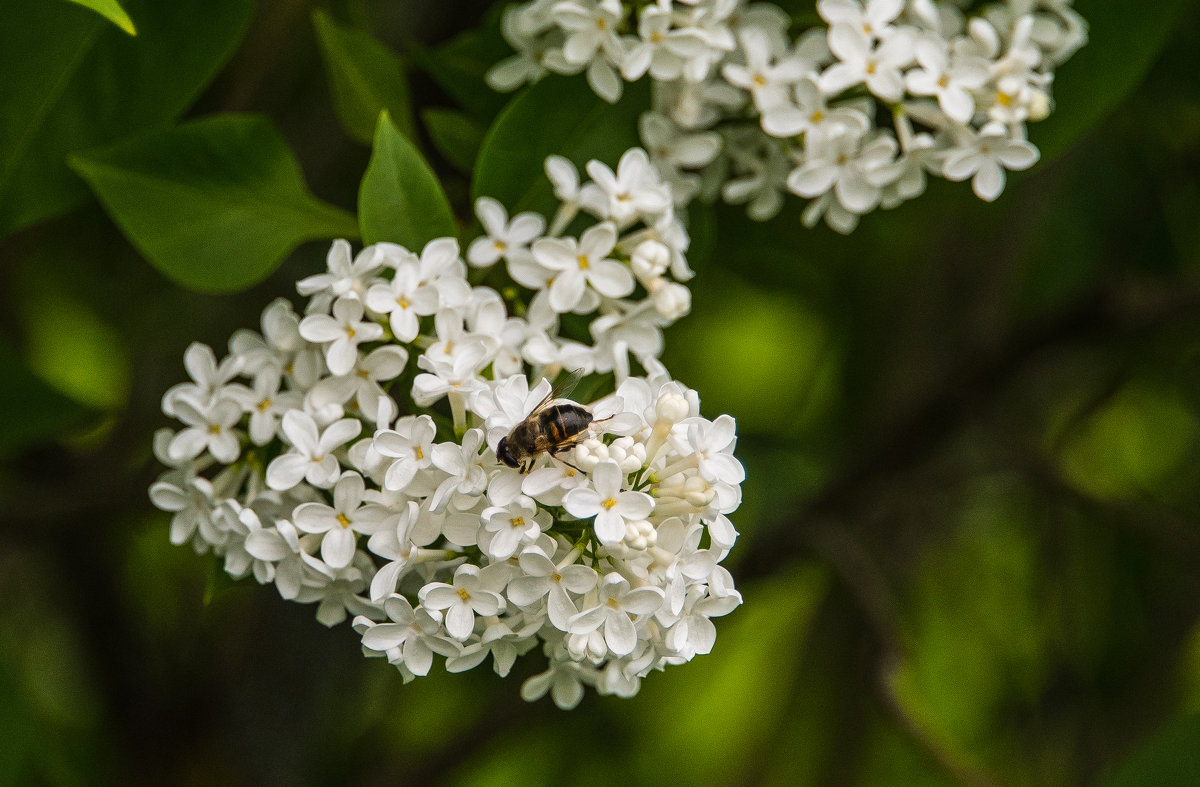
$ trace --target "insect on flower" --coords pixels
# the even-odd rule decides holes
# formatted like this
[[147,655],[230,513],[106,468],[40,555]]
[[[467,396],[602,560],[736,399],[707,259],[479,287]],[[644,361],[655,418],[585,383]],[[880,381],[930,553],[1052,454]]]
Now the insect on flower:
[[587,436],[589,428],[596,420],[587,408],[564,397],[572,391],[582,377],[582,370],[575,370],[564,380],[555,386],[539,404],[497,444],[497,458],[505,464],[524,473],[530,472],[537,457],[544,452],[575,469],[580,470],[557,455],[570,449]]

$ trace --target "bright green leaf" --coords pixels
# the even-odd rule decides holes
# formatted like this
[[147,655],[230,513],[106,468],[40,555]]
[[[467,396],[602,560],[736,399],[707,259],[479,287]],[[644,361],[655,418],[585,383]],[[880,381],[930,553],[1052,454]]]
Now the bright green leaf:
[[107,19],[130,36],[137,36],[137,31],[130,17],[116,0],[69,0],[82,6],[89,8]]
[[72,158],[72,165],[87,181],[127,238],[164,274],[191,289],[209,292],[227,292],[243,289],[264,278],[299,242],[357,235],[357,229],[352,215],[312,197],[285,141],[265,117],[227,115],[204,118],[167,131],[153,132],[106,149]]
[[6,414],[0,421],[0,457],[9,456],[24,448],[60,435],[85,423],[88,412],[85,408],[55,390],[36,376],[12,353],[0,346],[0,411]]
[[1132,0],[1079,0],[1074,7],[1088,21],[1089,43],[1056,71],[1053,89],[1056,104],[1052,115],[1045,121],[1030,127],[1030,139],[1041,149],[1044,161],[1059,155],[1107,116],[1131,92],[1140,84],[1168,41],[1185,0],[1167,0],[1149,4]]
[[614,106],[595,95],[582,77],[570,78],[551,76],[522,91],[498,117],[485,138],[476,165],[472,188],[472,197],[489,196],[501,201],[511,213],[528,210],[549,214],[557,204],[551,185],[544,173],[544,159],[551,154],[563,155],[581,169],[589,159],[598,159],[614,169],[623,151],[639,145],[636,120],[649,106],[648,79],[627,86],[624,97]]
[[312,15],[318,41],[331,87],[335,107],[341,123],[351,137],[365,145],[371,144],[377,119],[381,110],[387,109],[398,129],[410,140],[416,140],[409,91],[402,62],[392,51],[366,32],[340,24],[320,10]]
[[439,237],[456,236],[457,230],[452,211],[438,180],[416,148],[398,132],[385,111],[379,117],[374,139],[374,149],[359,190],[359,218],[364,242],[370,244],[382,241],[397,243],[418,251],[429,241]]
[[437,151],[453,165],[465,173],[469,173],[473,170],[484,135],[484,129],[468,115],[459,111],[437,108],[430,108],[422,111],[422,118]]
[[160,126],[181,115],[230,56],[247,30],[254,0],[124,0],[124,5],[138,21],[138,38],[131,38],[112,28],[94,14],[69,3],[40,0],[6,0],[4,17],[21,23],[0,25],[0,74],[4,74],[4,89],[0,91],[0,236],[74,207],[88,197],[85,184],[66,166],[67,154],[106,144],[138,130]]

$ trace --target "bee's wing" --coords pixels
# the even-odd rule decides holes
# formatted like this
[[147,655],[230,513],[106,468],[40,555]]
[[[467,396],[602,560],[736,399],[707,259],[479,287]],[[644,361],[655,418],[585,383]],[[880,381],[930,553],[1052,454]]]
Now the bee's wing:
[[533,409],[527,418],[539,412],[555,399],[563,398],[569,395],[574,389],[582,378],[583,374],[582,369],[576,369],[569,372],[568,376],[553,386],[550,392]]

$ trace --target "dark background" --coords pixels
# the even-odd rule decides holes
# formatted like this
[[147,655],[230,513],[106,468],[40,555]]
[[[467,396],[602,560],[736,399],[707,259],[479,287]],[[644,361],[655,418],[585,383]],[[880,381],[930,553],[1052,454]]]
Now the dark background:
[[[222,348],[237,327],[256,327],[262,307],[323,264],[325,243],[305,244],[264,282],[236,295],[201,295],[172,284],[139,256],[93,199],[0,238],[0,406],[0,782],[507,784],[715,783],[892,784],[1200,784],[1200,264],[1200,14],[1194,4],[1076,3],[1092,24],[1092,43],[1058,71],[1055,115],[1029,132],[1046,157],[992,205],[976,201],[967,184],[936,183],[914,204],[867,216],[851,237],[800,227],[795,199],[777,221],[757,226],[730,208],[699,216],[693,314],[668,331],[667,368],[701,393],[705,415],[734,414],[748,476],[735,522],[743,535],[727,561],[747,602],[719,624],[714,653],[647,678],[633,700],[590,696],[572,713],[519,700],[519,681],[541,668],[533,653],[504,681],[484,669],[461,675],[434,674],[406,686],[384,662],[364,659],[349,627],[328,630],[269,587],[222,582],[215,560],[167,544],[167,516],[151,508],[145,491],[159,470],[149,451],[162,391],[183,378],[182,351],[194,339]],[[309,14],[319,6],[408,56],[481,24],[483,3],[281,2],[260,4],[232,56],[183,117],[233,111],[266,112],[290,144],[314,193],[351,211],[370,150],[346,137],[335,113]],[[434,151],[430,155],[462,219],[470,220],[466,177]],[[416,107],[453,106],[436,81],[414,65],[408,76]],[[59,0],[41,0],[69,22],[89,13]],[[0,22],[0,35],[13,34],[16,12]]]

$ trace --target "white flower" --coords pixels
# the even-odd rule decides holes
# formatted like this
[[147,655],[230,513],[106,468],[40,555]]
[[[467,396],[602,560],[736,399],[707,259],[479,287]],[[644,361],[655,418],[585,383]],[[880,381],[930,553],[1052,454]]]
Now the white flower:
[[959,146],[947,152],[943,167],[945,176],[952,181],[961,181],[970,177],[975,194],[987,202],[997,198],[1004,189],[1005,181],[1005,169],[1022,170],[1029,168],[1038,160],[1039,153],[1036,147],[1026,141],[1008,138],[1000,128],[985,128],[979,135],[964,131],[964,139]]
[[358,299],[364,294],[366,280],[383,265],[378,247],[367,247],[351,260],[351,247],[347,241],[338,239],[333,242],[327,256],[328,272],[307,277],[297,283],[297,291],[302,295],[312,295],[322,292],[326,292],[338,298]]
[[672,204],[672,199],[650,162],[647,153],[638,147],[625,152],[619,160],[616,172],[600,161],[590,160],[585,168],[593,181],[582,187],[580,197],[582,204],[599,218],[613,220],[618,227],[624,227],[631,223],[639,216],[654,216],[668,210]]
[[249,433],[251,440],[257,445],[264,445],[275,438],[279,419],[287,411],[301,407],[302,397],[297,391],[279,391],[281,380],[279,370],[273,367],[265,367],[255,378],[253,389],[242,387],[229,389],[229,396],[250,414]]
[[593,568],[572,562],[578,558],[578,551],[572,551],[563,562],[557,565],[543,553],[535,549],[527,549],[520,555],[519,564],[524,573],[510,581],[506,591],[510,601],[520,607],[529,607],[543,598],[547,598],[547,611],[550,622],[561,631],[567,632],[570,618],[578,613],[570,594],[582,595],[594,589],[599,581],[599,576]]
[[186,350],[184,356],[184,367],[194,382],[178,384],[172,387],[162,397],[162,409],[165,415],[176,416],[175,403],[185,398],[205,408],[215,398],[227,383],[235,377],[242,367],[242,360],[234,355],[227,356],[218,366],[214,352],[209,346],[194,341]]
[[274,522],[274,528],[260,528],[252,531],[246,536],[245,550],[257,560],[275,563],[274,581],[281,597],[288,600],[294,599],[300,594],[304,569],[304,554],[299,541],[299,536],[293,524],[286,519],[279,519]]
[[392,430],[384,430],[374,436],[374,447],[378,453],[393,460],[388,464],[383,483],[385,490],[404,491],[419,471],[432,465],[432,452],[436,429],[433,419],[427,415],[402,417]]
[[555,21],[567,34],[562,49],[562,56],[569,66],[587,66],[587,75],[589,83],[597,94],[611,103],[619,99],[623,86],[612,65],[623,61],[624,53],[617,31],[624,15],[624,9],[618,0],[602,0],[585,3],[568,0],[554,5],[552,11]]
[[858,0],[818,0],[817,9],[822,18],[831,25],[844,24],[856,29],[864,35],[876,38],[885,38],[892,31],[891,24],[903,10],[904,0],[867,0],[865,9]]
[[649,516],[654,507],[654,500],[649,494],[636,491],[621,491],[625,478],[616,462],[609,460],[597,464],[591,475],[592,489],[582,487],[570,490],[563,498],[563,507],[573,516],[582,519],[595,517],[594,530],[599,541],[604,544],[615,544],[625,537],[627,520],[641,520]]
[[233,427],[241,420],[242,409],[233,399],[217,399],[210,404],[202,404],[189,399],[180,398],[174,405],[174,415],[187,426],[173,437],[168,448],[168,454],[174,462],[181,462],[195,458],[206,450],[219,462],[230,464],[240,455],[238,433]]
[[915,57],[922,68],[909,71],[905,77],[907,90],[914,95],[936,96],[940,107],[953,120],[960,123],[968,122],[974,113],[974,100],[970,92],[983,86],[989,77],[987,62],[981,58],[963,56],[952,59],[945,45],[924,38],[915,45]]
[[497,201],[488,197],[480,197],[475,204],[475,209],[486,235],[473,241],[467,249],[467,260],[472,266],[483,267],[492,265],[501,259],[521,259],[529,256],[529,244],[543,233],[545,226],[545,219],[537,213],[527,212],[519,214],[509,221],[504,207]]
[[497,614],[505,609],[505,601],[500,594],[487,588],[482,581],[479,568],[465,563],[457,569],[453,578],[453,584],[435,582],[425,585],[418,594],[422,605],[431,610],[444,611],[444,621],[447,633],[459,641],[466,640],[474,630],[475,615],[490,616]]
[[900,71],[913,60],[914,40],[907,30],[899,29],[876,46],[872,46],[872,38],[860,29],[844,23],[836,23],[829,31],[829,47],[840,60],[821,74],[819,83],[822,90],[831,96],[863,82],[871,92],[886,102],[898,102],[904,93],[904,79]]
[[461,445],[452,443],[440,443],[432,447],[432,463],[448,475],[438,486],[431,497],[431,510],[435,512],[442,511],[454,495],[465,496],[469,498],[481,495],[487,487],[487,474],[481,465],[479,453],[483,440],[483,432],[477,429],[469,429],[464,436]]
[[361,624],[366,627],[362,636],[363,646],[368,649],[387,653],[390,663],[407,668],[413,675],[423,676],[428,674],[435,652],[445,656],[454,655],[458,649],[437,635],[441,627],[438,621],[420,607],[414,609],[407,599],[399,595],[388,598],[384,603],[383,608],[391,623],[377,623],[364,619]]
[[438,292],[434,286],[422,283],[418,264],[413,261],[405,261],[399,264],[390,283],[373,285],[366,293],[365,300],[367,307],[376,313],[389,315],[390,327],[396,339],[402,342],[411,342],[419,333],[419,317],[436,313],[438,305]]
[[750,92],[756,107],[761,113],[787,101],[787,96],[790,86],[809,73],[812,66],[802,60],[792,57],[782,57],[776,62],[777,49],[767,31],[756,27],[747,27],[738,32],[738,38],[746,65],[726,64],[722,69],[722,74],[729,82]]
[[385,508],[375,505],[362,506],[365,489],[363,478],[357,473],[348,470],[337,482],[333,489],[333,506],[317,503],[306,503],[296,508],[293,514],[293,520],[297,528],[307,533],[324,534],[321,544],[321,557],[331,568],[340,569],[349,565],[355,553],[357,536],[363,534],[368,535],[382,528],[389,513]]
[[606,257],[614,250],[617,235],[615,227],[610,222],[602,222],[585,231],[578,242],[573,238],[544,238],[534,243],[533,254],[540,264],[556,272],[548,290],[550,306],[557,312],[569,312],[577,307],[589,287],[605,297],[618,298],[630,294],[634,288],[633,276],[627,266]]
[[618,657],[632,653],[637,642],[637,631],[630,615],[641,615],[653,613],[662,605],[664,594],[660,588],[649,586],[631,589],[628,580],[615,572],[604,576],[599,589],[599,595],[596,605],[570,618],[568,625],[572,634],[585,634],[602,629],[604,641],[610,651]]
[[340,473],[340,465],[333,452],[357,435],[361,430],[362,423],[354,419],[343,419],[330,424],[322,433],[311,416],[299,410],[291,410],[284,415],[281,422],[281,430],[285,439],[292,445],[292,450],[277,457],[268,466],[266,472],[266,483],[272,489],[283,491],[293,488],[303,480],[319,488],[327,488],[335,483]]
[[300,322],[299,331],[306,340],[324,344],[325,359],[331,373],[338,375],[348,374],[354,367],[360,343],[383,339],[384,332],[381,326],[373,322],[363,321],[364,307],[360,300],[348,298],[341,298],[333,303],[333,316],[322,314],[309,315]]
[[879,204],[882,186],[894,179],[898,173],[892,167],[897,145],[891,136],[882,135],[862,144],[851,134],[842,134],[831,138],[817,140],[809,148],[809,156],[805,163],[790,174],[787,181],[789,189],[800,196],[817,197],[832,188],[839,202],[848,211],[858,214],[867,213]]
[[520,495],[504,506],[490,506],[480,514],[482,525],[479,542],[481,547],[492,560],[506,560],[516,554],[521,547],[534,545],[539,534],[551,526],[551,517],[549,513],[539,509],[531,498]]
[[385,404],[388,420],[396,414],[395,405],[379,384],[393,379],[401,374],[408,360],[408,353],[405,348],[392,345],[385,345],[376,348],[366,355],[359,354],[352,369],[344,375],[327,377],[319,381],[309,393],[314,406],[321,407],[331,403],[342,405],[354,398],[359,414],[372,421],[378,417],[381,401]]

